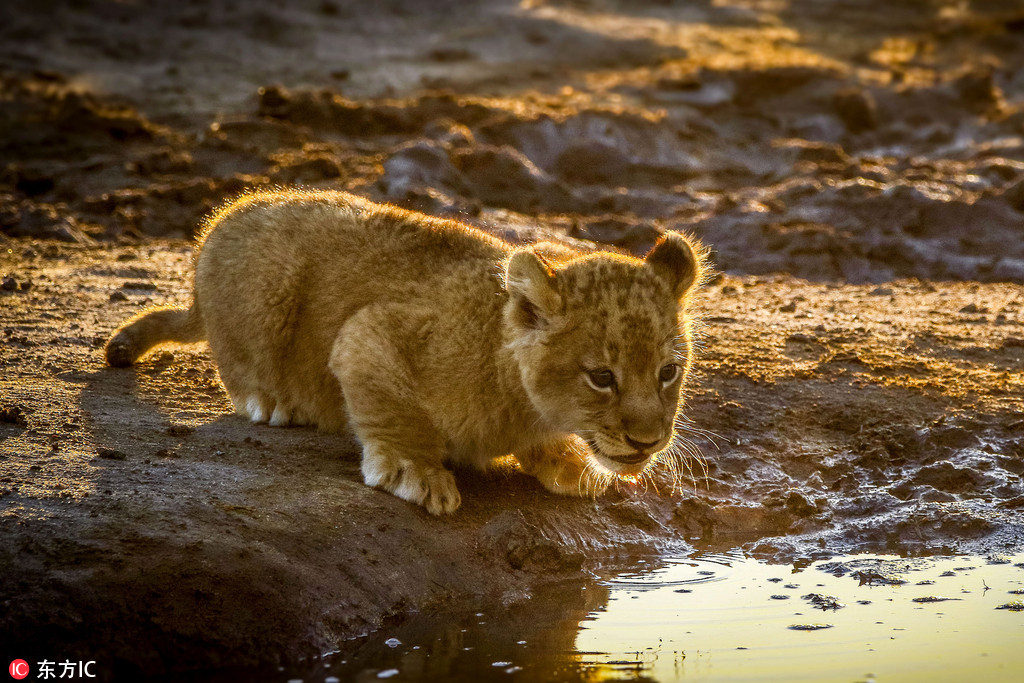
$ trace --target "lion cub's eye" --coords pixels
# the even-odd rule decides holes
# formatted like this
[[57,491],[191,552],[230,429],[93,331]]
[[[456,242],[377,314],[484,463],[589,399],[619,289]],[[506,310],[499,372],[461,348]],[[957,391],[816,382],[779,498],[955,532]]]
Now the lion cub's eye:
[[672,384],[679,376],[681,369],[679,365],[674,363],[664,365],[659,372],[659,381],[664,385]]
[[589,370],[585,374],[587,381],[594,389],[601,391],[607,391],[611,390],[615,382],[615,377],[613,372],[608,369]]

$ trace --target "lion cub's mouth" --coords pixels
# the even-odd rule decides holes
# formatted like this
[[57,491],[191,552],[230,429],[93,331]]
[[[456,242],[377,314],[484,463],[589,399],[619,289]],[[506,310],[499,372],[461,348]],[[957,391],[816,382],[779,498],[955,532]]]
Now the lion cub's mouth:
[[641,473],[652,456],[641,452],[613,455],[604,452],[596,442],[588,439],[588,444],[591,448],[597,462],[610,473],[620,476],[632,476]]
[[604,456],[616,462],[628,465],[634,465],[642,462],[648,459],[650,456],[640,452],[634,453],[635,454],[612,456],[608,455]]

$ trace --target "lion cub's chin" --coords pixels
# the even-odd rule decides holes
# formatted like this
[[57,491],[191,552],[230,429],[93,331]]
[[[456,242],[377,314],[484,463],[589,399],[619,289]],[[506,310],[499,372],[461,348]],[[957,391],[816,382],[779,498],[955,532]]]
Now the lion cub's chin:
[[613,460],[602,454],[594,453],[594,460],[610,475],[620,477],[632,477],[637,476],[644,472],[652,463],[652,456],[649,456],[635,463],[623,463]]

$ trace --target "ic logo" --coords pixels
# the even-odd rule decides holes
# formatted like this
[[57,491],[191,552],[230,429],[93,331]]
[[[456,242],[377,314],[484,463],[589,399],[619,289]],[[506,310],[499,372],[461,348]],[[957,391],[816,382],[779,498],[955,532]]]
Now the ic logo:
[[19,659],[11,661],[9,668],[9,672],[12,678],[19,680],[25,679],[29,675],[30,669],[29,665],[25,660]]

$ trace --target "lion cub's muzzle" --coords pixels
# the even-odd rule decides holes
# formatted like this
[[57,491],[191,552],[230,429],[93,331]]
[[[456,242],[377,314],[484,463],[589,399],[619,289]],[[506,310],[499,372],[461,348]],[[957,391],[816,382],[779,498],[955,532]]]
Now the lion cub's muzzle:
[[637,440],[626,434],[621,434],[613,441],[607,440],[589,439],[587,442],[599,462],[612,473],[621,476],[635,476],[644,470],[653,456],[666,448],[671,442],[672,434],[670,433],[656,440],[650,442]]
[[668,444],[670,439],[666,437],[654,441],[648,442],[639,441],[632,438],[628,434],[622,436],[626,446],[633,449],[632,453],[618,454],[604,453],[605,457],[616,463],[632,467],[644,463],[656,453],[665,448]]

